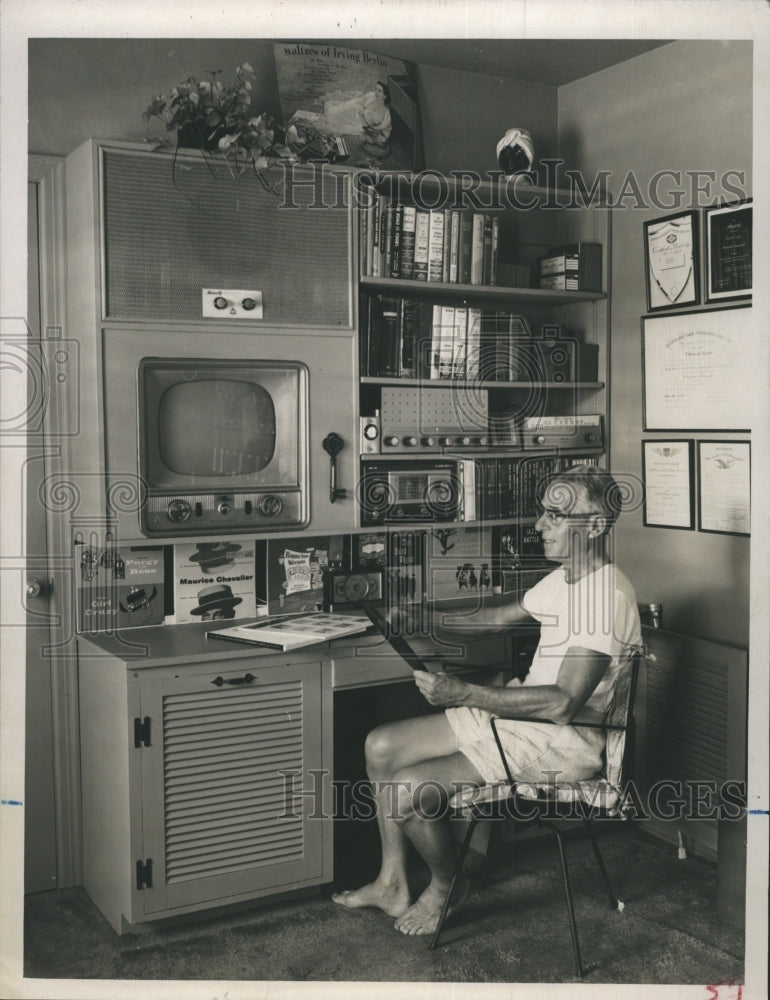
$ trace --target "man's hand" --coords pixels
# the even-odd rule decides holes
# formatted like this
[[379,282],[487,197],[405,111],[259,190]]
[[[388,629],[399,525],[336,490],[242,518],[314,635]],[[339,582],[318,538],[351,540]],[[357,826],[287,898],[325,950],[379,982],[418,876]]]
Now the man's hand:
[[434,706],[447,707],[453,707],[463,705],[469,689],[469,685],[462,681],[442,672],[432,673],[425,671],[415,671],[415,681],[420,691],[429,703]]

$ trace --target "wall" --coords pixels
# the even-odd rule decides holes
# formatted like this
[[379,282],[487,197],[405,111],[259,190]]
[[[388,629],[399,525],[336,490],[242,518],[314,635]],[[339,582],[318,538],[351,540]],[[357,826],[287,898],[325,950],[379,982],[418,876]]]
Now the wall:
[[[680,206],[657,208],[647,195],[651,175],[662,169],[686,171],[746,171],[745,192],[751,195],[752,129],[752,42],[695,41],[673,43],[559,89],[560,154],[569,168],[579,169],[589,181],[598,171],[611,171],[608,187],[617,194],[631,169],[650,207],[636,208],[632,197],[612,214],[612,245],[611,468],[641,476],[642,404],[641,381],[641,316],[647,311],[642,241],[644,222],[683,208],[698,207],[687,194]],[[665,624],[670,629],[743,646],[748,644],[749,614],[749,538],[644,527],[642,509],[624,514],[617,528],[618,562],[629,570],[641,601],[662,601]],[[699,205],[716,202],[723,190],[717,182]],[[687,432],[668,436],[717,439],[721,435]]]

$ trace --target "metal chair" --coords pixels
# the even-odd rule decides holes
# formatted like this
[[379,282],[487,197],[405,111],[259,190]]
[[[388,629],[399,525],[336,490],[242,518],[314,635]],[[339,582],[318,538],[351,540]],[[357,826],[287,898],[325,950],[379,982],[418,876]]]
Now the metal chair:
[[[602,859],[591,820],[602,818],[625,819],[623,791],[626,775],[627,748],[633,744],[633,707],[641,652],[617,680],[612,703],[604,723],[580,723],[581,727],[602,729],[607,733],[602,771],[589,780],[575,782],[537,784],[516,781],[511,774],[500,740],[496,724],[498,717],[491,718],[491,725],[507,776],[505,782],[466,790],[456,795],[450,802],[455,814],[467,820],[468,826],[440,917],[429,947],[436,948],[449,911],[455,886],[462,869],[474,830],[481,819],[496,820],[510,816],[516,821],[533,821],[553,834],[557,843],[569,920],[577,977],[581,980],[584,975],[563,839],[555,821],[580,818],[587,830],[612,910],[623,910],[625,904],[615,895]],[[515,721],[551,721],[547,720],[516,719]]]

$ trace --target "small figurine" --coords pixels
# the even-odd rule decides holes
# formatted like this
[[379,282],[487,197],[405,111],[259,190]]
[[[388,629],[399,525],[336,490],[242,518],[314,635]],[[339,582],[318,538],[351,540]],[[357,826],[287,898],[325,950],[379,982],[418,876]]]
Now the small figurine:
[[507,131],[497,144],[496,151],[499,165],[507,177],[515,174],[530,171],[534,160],[534,144],[529,131],[513,128]]

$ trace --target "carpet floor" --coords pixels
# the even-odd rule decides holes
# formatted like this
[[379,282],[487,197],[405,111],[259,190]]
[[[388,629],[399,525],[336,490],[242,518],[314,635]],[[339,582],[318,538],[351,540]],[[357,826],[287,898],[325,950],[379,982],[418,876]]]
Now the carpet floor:
[[[160,922],[141,935],[116,935],[81,888],[30,895],[25,904],[25,977],[67,979],[502,983],[572,983],[575,977],[568,922],[555,846],[549,841],[519,843],[512,867],[510,845],[501,845],[494,854],[486,885],[477,887],[464,907],[448,923],[438,950],[429,952],[426,937],[406,937],[393,929],[393,920],[375,909],[348,911],[330,901],[330,887],[312,897],[278,902],[180,925]],[[678,861],[675,847],[649,837],[636,827],[623,825],[600,833],[601,850],[616,891],[626,904],[622,912],[610,910],[588,840],[570,838],[566,847],[587,983],[692,984],[739,982],[743,981],[744,932],[721,921],[716,914],[716,864],[694,857]],[[349,871],[333,888],[353,887]]]

